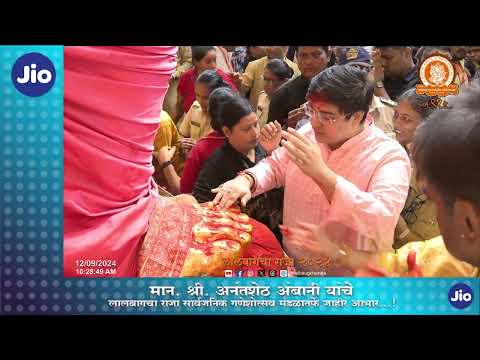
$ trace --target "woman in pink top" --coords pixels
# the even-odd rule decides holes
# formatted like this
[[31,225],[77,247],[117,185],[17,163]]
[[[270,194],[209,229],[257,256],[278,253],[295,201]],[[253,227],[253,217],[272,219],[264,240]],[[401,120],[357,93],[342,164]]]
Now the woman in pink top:
[[[272,155],[236,178],[213,190],[217,195],[214,201],[226,207],[240,199],[244,204],[252,197],[276,187],[285,187],[284,205],[284,243],[287,254],[296,259],[296,267],[301,275],[303,259],[299,259],[297,249],[289,247],[288,228],[294,226],[299,222],[321,224],[328,236],[337,243],[347,245],[354,249],[373,252],[392,248],[394,230],[407,196],[411,171],[409,158],[405,150],[376,127],[367,115],[373,92],[373,86],[367,79],[367,72],[347,65],[328,68],[312,79],[307,95],[307,111],[312,121],[298,131],[291,129],[273,135],[279,142],[282,135],[285,139],[281,142],[284,146],[274,151]],[[333,265],[322,268],[317,275],[351,275],[349,270]],[[321,262],[327,259],[313,259]]]

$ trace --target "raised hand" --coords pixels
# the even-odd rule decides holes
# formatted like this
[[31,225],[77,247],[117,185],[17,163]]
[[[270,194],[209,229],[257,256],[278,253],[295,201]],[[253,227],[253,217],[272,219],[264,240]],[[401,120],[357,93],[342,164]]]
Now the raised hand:
[[322,156],[321,150],[319,146],[297,131],[289,127],[287,131],[283,131],[282,136],[287,140],[282,140],[282,144],[288,152],[290,159],[308,176],[314,179],[322,176],[325,170],[326,166]]
[[282,127],[278,121],[274,121],[266,124],[263,128],[260,133],[259,140],[260,144],[269,156],[275,149],[277,149],[280,143],[282,136]]

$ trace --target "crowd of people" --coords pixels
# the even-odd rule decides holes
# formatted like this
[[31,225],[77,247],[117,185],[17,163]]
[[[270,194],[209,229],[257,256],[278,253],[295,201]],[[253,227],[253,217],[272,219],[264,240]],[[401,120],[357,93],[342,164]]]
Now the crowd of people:
[[[399,253],[407,244],[423,242],[440,236],[436,203],[425,192],[411,153],[415,131],[431,114],[443,110],[434,109],[430,96],[417,94],[415,86],[419,83],[418,67],[428,56],[441,55],[451,60],[455,70],[454,83],[460,87],[460,92],[474,84],[480,76],[479,48],[462,46],[386,47],[336,46],[198,47],[193,45],[191,69],[186,67],[180,50],[177,67],[185,72],[180,77],[180,85],[188,81],[195,94],[196,102],[186,95],[182,86],[176,104],[183,104],[184,110],[171,113],[182,139],[161,148],[156,169],[157,178],[174,173],[174,180],[159,184],[174,194],[191,193],[199,202],[214,201],[227,208],[238,201],[249,214],[270,227],[288,254],[298,258],[308,258],[315,255],[333,257],[328,251],[304,251],[292,245],[304,240],[289,234],[308,230],[297,225],[314,226],[316,233],[339,247],[366,254]],[[346,275],[357,269],[344,263],[328,267],[328,275]],[[170,161],[177,153],[185,159],[184,176],[179,164]],[[226,52],[231,66],[215,66],[219,58],[225,59]],[[211,79],[209,85],[205,85],[205,78]]]
[[[223,209],[239,203],[243,211],[269,228],[287,255],[295,259],[296,274],[320,274],[330,276],[361,274],[368,276],[410,274],[414,276],[479,276],[480,259],[480,46],[380,46],[376,47],[344,46],[179,46],[176,53],[176,66],[170,78],[153,143],[153,178],[159,188],[172,195],[190,194],[199,202],[212,201]],[[442,99],[416,93],[416,85],[420,83],[418,67],[427,57],[438,54],[450,59],[455,71],[454,82],[459,88],[459,94]],[[304,259],[321,259],[305,263]]]

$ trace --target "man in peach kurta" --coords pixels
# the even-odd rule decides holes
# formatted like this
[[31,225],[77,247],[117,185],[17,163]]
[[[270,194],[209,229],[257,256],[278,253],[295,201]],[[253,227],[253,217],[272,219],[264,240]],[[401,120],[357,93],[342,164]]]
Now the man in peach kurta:
[[[331,240],[355,249],[372,252],[392,248],[394,230],[407,195],[411,171],[409,157],[403,148],[374,125],[372,119],[367,114],[373,91],[372,85],[368,83],[367,74],[351,66],[336,66],[325,70],[312,80],[307,96],[308,101],[307,112],[312,120],[298,131],[292,129],[276,135],[284,137],[283,146],[274,151],[272,155],[236,178],[215,190],[218,194],[215,201],[225,206],[239,198],[243,201],[276,187],[284,187],[284,229],[294,226],[297,222],[322,224]],[[326,270],[326,275],[351,275],[346,269],[333,265]],[[286,253],[295,258],[295,249],[286,248]],[[283,235],[288,238],[288,230]]]

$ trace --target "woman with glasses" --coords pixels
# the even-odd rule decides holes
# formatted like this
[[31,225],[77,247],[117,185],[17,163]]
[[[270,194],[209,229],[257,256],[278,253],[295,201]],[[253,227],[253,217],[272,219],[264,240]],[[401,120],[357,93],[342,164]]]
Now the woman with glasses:
[[[323,71],[312,79],[307,92],[307,112],[312,120],[298,131],[290,129],[281,133],[284,138],[281,148],[274,150],[271,156],[212,191],[217,193],[214,202],[225,208],[239,200],[245,205],[249,199],[274,188],[284,187],[283,223],[287,228],[303,222],[321,225],[333,241],[339,244],[347,244],[354,249],[371,252],[392,249],[394,230],[407,196],[411,169],[407,153],[398,143],[390,139],[372,123],[372,119],[367,116],[374,90],[366,72],[351,66],[334,66]],[[314,275],[341,276],[352,275],[348,269],[333,266],[309,273]],[[305,254],[287,245],[284,250],[296,261],[296,267],[300,274],[305,268]],[[289,236],[288,231],[283,234],[284,244]]]
[[[417,181],[415,168],[413,168],[407,200],[396,228],[395,235],[394,248],[397,249],[409,242],[427,240],[440,235],[440,231],[437,220],[435,207],[432,201],[422,191],[420,185]],[[426,95],[417,95],[415,89],[409,89],[398,100],[398,104],[395,110],[394,119],[395,132],[397,141],[407,150],[413,140],[415,131],[420,124],[434,111],[436,103],[440,100]]]
[[270,100],[272,93],[289,80],[293,76],[294,72],[284,60],[276,59],[272,59],[265,67],[263,75],[264,90],[260,92],[258,99],[257,109],[256,113],[258,118],[260,129],[261,129],[267,124]]

